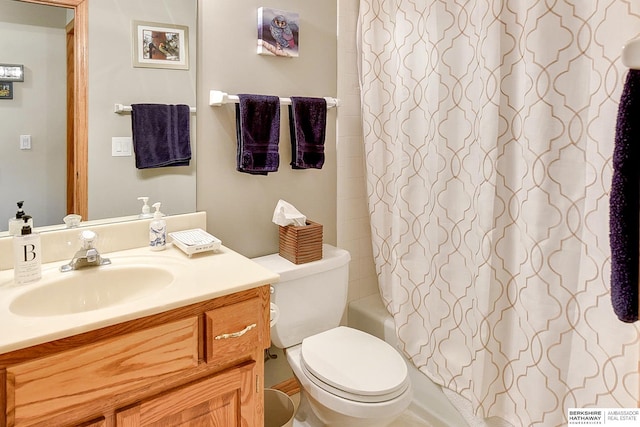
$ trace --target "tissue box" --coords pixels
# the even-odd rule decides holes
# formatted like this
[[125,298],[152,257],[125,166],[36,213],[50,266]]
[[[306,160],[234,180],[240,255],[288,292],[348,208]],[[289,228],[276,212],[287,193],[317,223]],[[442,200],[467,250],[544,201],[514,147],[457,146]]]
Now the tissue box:
[[307,220],[305,226],[279,226],[279,255],[296,264],[301,264],[322,259],[323,225]]

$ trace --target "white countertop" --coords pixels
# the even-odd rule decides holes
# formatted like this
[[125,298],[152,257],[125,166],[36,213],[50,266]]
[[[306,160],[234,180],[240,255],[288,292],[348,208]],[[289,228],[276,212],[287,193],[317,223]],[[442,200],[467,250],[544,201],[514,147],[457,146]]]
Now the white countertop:
[[60,265],[68,263],[68,260],[43,264],[43,277],[40,281],[24,285],[15,285],[13,279],[13,270],[0,270],[0,322],[2,329],[0,336],[0,354],[139,318],[256,287],[277,282],[279,276],[245,257],[223,246],[217,251],[198,254],[189,257],[177,248],[168,245],[165,251],[153,252],[147,247],[101,254],[111,259],[112,265],[86,268],[91,269],[107,269],[125,265],[159,266],[173,272],[174,281],[165,288],[134,300],[91,311],[70,314],[35,317],[17,315],[10,310],[11,302],[17,297],[36,288],[49,284],[50,280],[72,274],[82,274],[83,270],[61,273],[58,269]]

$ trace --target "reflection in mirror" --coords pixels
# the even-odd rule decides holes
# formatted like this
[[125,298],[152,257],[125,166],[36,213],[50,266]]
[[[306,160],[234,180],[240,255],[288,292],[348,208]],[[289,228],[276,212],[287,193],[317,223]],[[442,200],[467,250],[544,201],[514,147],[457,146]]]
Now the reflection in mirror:
[[[1,147],[11,147],[11,158],[2,151],[0,162],[5,158],[17,166],[17,160],[44,150],[47,161],[31,161],[9,175],[3,162],[0,166],[0,232],[7,229],[8,218],[15,215],[17,201],[25,199],[25,211],[34,216],[35,225],[62,224],[62,219],[68,212],[81,213],[84,220],[90,220],[137,215],[141,206],[137,196],[148,196],[151,204],[159,200],[166,215],[195,211],[195,114],[191,122],[192,163],[189,167],[160,168],[153,170],[136,170],[134,157],[112,157],[112,137],[131,137],[131,116],[113,113],[113,104],[154,103],[195,105],[197,0],[174,0],[158,9],[156,0],[23,0],[0,0],[0,34],[4,29],[5,4],[53,4],[75,11],[75,52],[72,56],[75,70],[70,84],[48,77],[49,86],[73,88],[70,105],[33,112],[26,109],[26,90],[34,91],[39,107],[49,106],[65,95],[51,97],[33,89],[34,75],[44,76],[50,65],[33,67],[25,60],[2,57],[2,61],[25,64],[25,82],[18,87],[13,102],[0,100],[0,115],[12,109],[16,123],[23,122],[24,126],[0,134]],[[189,30],[189,51],[190,65],[188,70],[149,69],[134,68],[132,64],[131,22],[136,20],[187,26]],[[54,171],[50,159],[66,156],[66,148],[58,149],[48,148],[52,133],[41,134],[31,129],[35,122],[64,122],[66,117],[51,119],[55,112],[65,108],[71,111],[72,120],[67,127],[73,138],[70,160],[72,190],[66,190],[58,183],[54,188]],[[28,189],[16,190],[21,179],[41,172],[39,183],[28,184]],[[19,150],[19,139],[22,134],[31,134],[32,150]],[[65,192],[73,194],[71,207],[65,207]],[[44,31],[34,26],[30,27],[33,32]],[[0,47],[6,42],[4,35],[0,40]],[[42,186],[43,190],[33,191],[36,185]]]
[[8,219],[16,214],[16,201],[24,200],[27,213],[37,213],[36,225],[58,224],[67,212],[76,212],[86,215],[87,209],[86,149],[87,139],[86,84],[87,65],[86,60],[87,12],[85,0],[55,0],[38,2],[51,4],[32,4],[31,0],[20,1],[0,0],[0,48],[3,58],[24,66],[24,80],[13,84],[13,99],[0,103],[0,114],[7,119],[3,130],[0,153],[0,230],[6,230]]

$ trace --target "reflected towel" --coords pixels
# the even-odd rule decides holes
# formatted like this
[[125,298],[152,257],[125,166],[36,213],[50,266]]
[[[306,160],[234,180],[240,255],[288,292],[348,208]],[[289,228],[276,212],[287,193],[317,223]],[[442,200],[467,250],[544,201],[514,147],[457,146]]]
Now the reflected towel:
[[142,104],[132,104],[132,131],[136,168],[141,169],[174,166],[188,166],[191,158],[190,135],[190,107],[186,105]]
[[280,129],[280,99],[275,96],[239,94],[239,102],[236,107],[237,153],[237,170],[246,173],[262,175],[277,171],[279,166],[279,156],[278,149]]
[[326,128],[327,104],[325,98],[291,97],[292,103],[289,108],[292,160],[290,165],[295,169],[303,169],[312,168],[321,169],[325,161],[324,147]]
[[615,137],[612,184],[610,196],[610,220],[611,272],[611,295],[614,311],[621,321],[630,323],[638,320],[638,301],[639,213],[640,151],[640,70],[629,70],[619,105]]

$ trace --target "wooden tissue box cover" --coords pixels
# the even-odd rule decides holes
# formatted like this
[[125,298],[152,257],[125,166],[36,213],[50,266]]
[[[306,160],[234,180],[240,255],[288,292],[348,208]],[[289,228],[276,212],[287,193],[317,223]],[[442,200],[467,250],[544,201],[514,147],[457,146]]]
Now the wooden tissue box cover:
[[279,226],[279,255],[296,264],[301,264],[322,259],[323,228],[322,224],[307,220],[305,226]]

